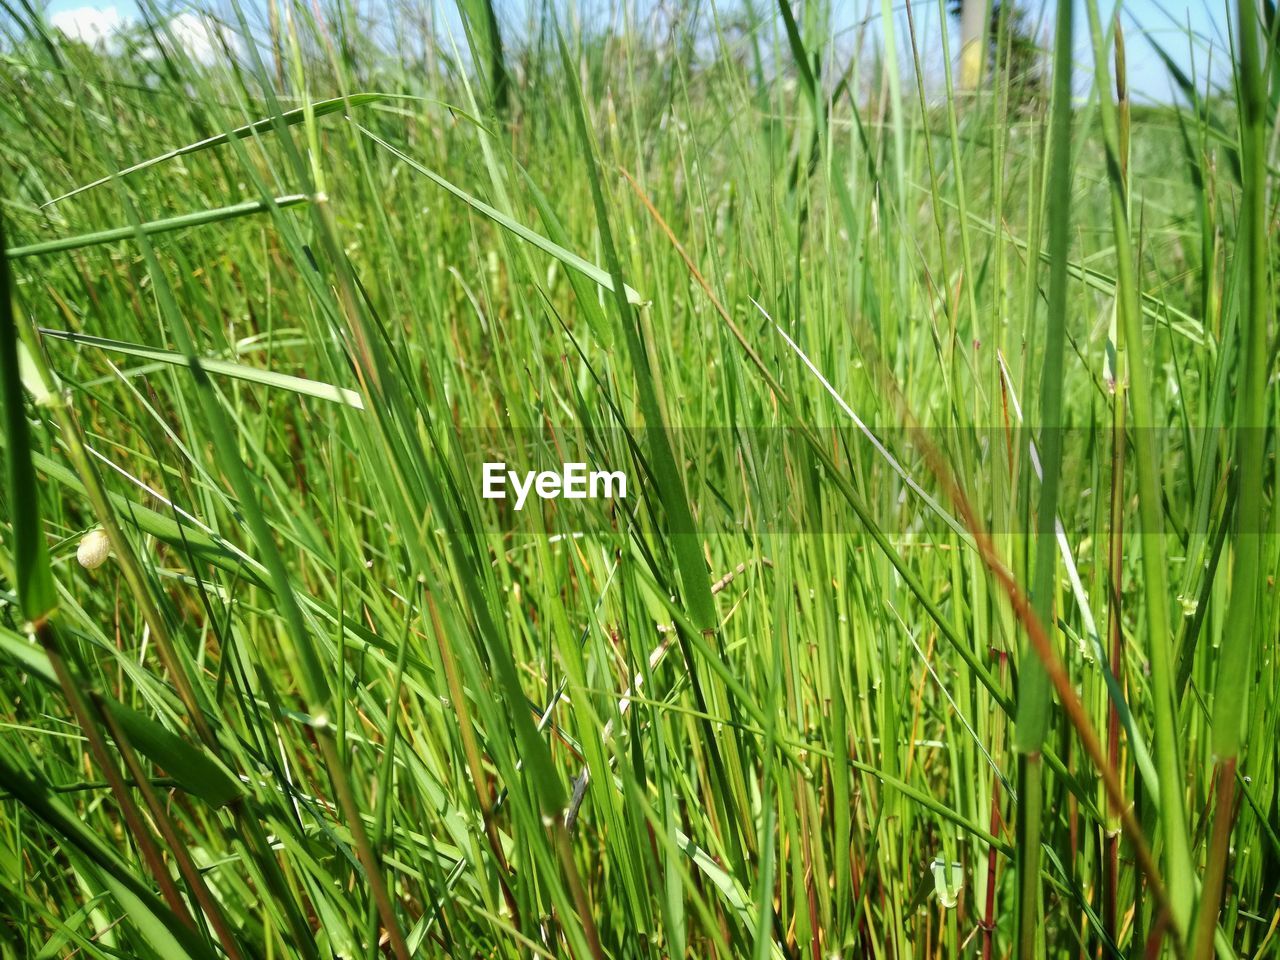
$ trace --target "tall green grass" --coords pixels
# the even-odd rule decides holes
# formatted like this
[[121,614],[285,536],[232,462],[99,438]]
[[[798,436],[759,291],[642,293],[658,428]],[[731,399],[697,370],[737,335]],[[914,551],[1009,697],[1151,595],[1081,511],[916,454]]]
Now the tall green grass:
[[[5,249],[0,329],[6,480],[0,506],[0,957],[1056,957],[1264,957],[1280,949],[1279,665],[1275,179],[1280,60],[1272,6],[1233,8],[1230,83],[1184,74],[1167,32],[1151,36],[1175,69],[1181,106],[1131,103],[1135,25],[1094,4],[1051,6],[1039,77],[1016,73],[1012,13],[1001,11],[980,90],[956,92],[937,18],[887,5],[851,28],[826,4],[571,7],[259,5],[223,9],[214,62],[185,49],[167,11],[145,4],[141,26],[98,49],[65,39],[22,0],[0,13],[0,203]],[[481,463],[500,458],[523,471],[578,458],[629,474],[627,499],[517,513],[480,495]],[[77,562],[80,539],[101,529],[112,553],[100,567]]]

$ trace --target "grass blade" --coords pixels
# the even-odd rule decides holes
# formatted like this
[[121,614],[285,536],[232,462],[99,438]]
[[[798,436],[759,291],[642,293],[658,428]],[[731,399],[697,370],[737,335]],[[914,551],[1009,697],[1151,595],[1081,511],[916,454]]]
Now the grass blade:
[[[308,202],[308,197],[296,194],[277,197],[269,203],[259,200],[248,201],[223,207],[146,222],[141,225],[142,233],[152,236],[264,212],[272,207],[285,208]],[[14,260],[94,246],[132,238],[134,234],[133,228],[126,226],[91,232],[85,234],[5,249],[6,258]]]

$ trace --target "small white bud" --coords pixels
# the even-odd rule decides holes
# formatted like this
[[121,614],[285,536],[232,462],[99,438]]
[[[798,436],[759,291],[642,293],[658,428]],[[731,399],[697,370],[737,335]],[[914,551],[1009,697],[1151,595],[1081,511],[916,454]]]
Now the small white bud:
[[111,550],[110,539],[102,528],[95,528],[86,534],[80,541],[77,551],[77,559],[80,565],[86,569],[93,570],[103,565],[108,558]]

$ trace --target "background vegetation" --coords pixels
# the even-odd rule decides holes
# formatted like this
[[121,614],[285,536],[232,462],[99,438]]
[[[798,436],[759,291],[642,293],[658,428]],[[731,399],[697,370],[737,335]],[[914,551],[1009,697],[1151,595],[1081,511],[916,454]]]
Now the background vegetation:
[[[591,14],[536,3],[525,20],[475,1],[446,16],[428,7],[285,4],[199,11],[211,49],[195,56],[162,9],[94,47],[62,37],[26,0],[6,0],[0,71],[0,181],[7,269],[0,313],[7,474],[0,531],[0,957],[1098,957],[1275,955],[1280,917],[1276,467],[1275,151],[1280,81],[1274,6],[1232,8],[1230,83],[1180,73],[1182,107],[1131,108],[1119,24],[1095,5],[996,14],[978,88],[956,91],[947,44],[889,8],[841,33],[824,5],[624,5]],[[565,449],[631,476],[628,500],[598,505],[589,529],[552,510],[541,533],[478,493],[481,460],[558,464]]]

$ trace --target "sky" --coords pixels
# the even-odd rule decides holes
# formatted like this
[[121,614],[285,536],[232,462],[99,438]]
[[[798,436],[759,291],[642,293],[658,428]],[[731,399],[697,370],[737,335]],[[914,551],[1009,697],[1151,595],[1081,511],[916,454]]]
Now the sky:
[[[1168,69],[1145,35],[1159,43],[1186,75],[1198,78],[1202,89],[1206,77],[1221,84],[1229,81],[1228,24],[1233,16],[1226,0],[1119,0],[1125,37],[1128,80],[1132,96],[1138,101],[1167,102],[1179,99]],[[958,25],[953,18],[940,15],[938,0],[913,0],[911,7],[923,63],[941,63],[941,22],[945,21],[948,31],[948,47],[954,59],[959,50]],[[1092,49],[1085,0],[1076,0],[1074,7],[1075,31],[1076,90],[1088,91],[1093,77]],[[837,0],[837,31],[852,31],[870,15],[878,37],[884,37],[880,0]],[[1021,4],[1030,14],[1046,47],[1050,46],[1056,4],[1042,0],[1021,0]],[[895,8],[894,31],[902,58],[910,57],[908,26],[903,0],[889,0]],[[1098,0],[1099,14],[1105,24],[1110,21],[1118,0]]]
[[[54,0],[45,10],[46,19],[53,28],[90,44],[110,44],[112,35],[138,21],[141,15],[135,3],[124,0],[85,4],[83,0]],[[169,20],[169,27],[175,40],[198,62],[212,65],[221,54],[223,47],[217,41],[218,27],[215,22],[191,10],[176,12]],[[228,36],[228,43],[234,50],[238,45],[235,38]]]
[[[1126,33],[1129,83],[1135,101],[1167,102],[1178,99],[1168,70],[1144,34],[1159,43],[1186,74],[1224,84],[1229,79],[1228,24],[1231,17],[1227,0],[1099,0],[1100,14],[1108,20],[1118,1],[1122,3],[1122,22]],[[45,9],[51,26],[90,42],[106,42],[111,33],[137,20],[141,16],[134,0],[52,0]],[[952,56],[959,50],[954,19],[940,15],[938,0],[912,0],[911,8],[923,59],[934,64],[940,61],[941,39],[940,24],[946,23]],[[881,0],[834,0],[836,38],[849,41],[863,24],[870,38],[883,40],[885,33]],[[213,23],[193,11],[198,3],[183,8],[170,23],[177,38],[198,60],[209,62],[217,56]],[[1077,87],[1087,91],[1091,74],[1091,54],[1084,0],[1075,0]],[[909,58],[905,0],[888,0],[892,11],[893,29],[902,57]],[[435,0],[443,29],[458,30],[454,0]],[[529,0],[500,0],[499,7],[521,22]],[[1047,40],[1052,30],[1052,5],[1045,5],[1039,33]],[[1040,0],[1022,0],[1035,18],[1040,9]],[[366,1],[361,9],[377,9]],[[465,45],[459,33],[457,43]]]

